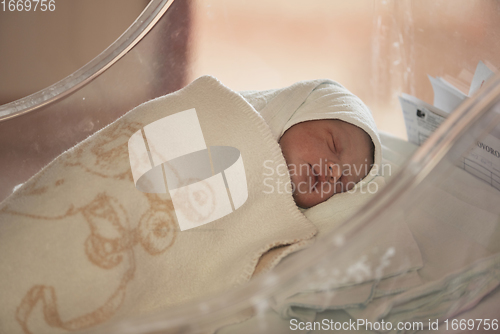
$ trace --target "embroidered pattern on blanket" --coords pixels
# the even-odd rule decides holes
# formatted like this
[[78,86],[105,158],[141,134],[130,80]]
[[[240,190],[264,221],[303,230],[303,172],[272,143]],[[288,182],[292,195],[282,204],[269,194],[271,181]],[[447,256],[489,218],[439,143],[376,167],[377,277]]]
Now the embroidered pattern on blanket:
[[[174,244],[178,231],[177,225],[173,214],[173,205],[170,200],[166,200],[155,194],[140,193],[148,200],[150,208],[141,217],[137,226],[132,229],[127,211],[119,200],[102,191],[89,203],[80,207],[70,206],[64,214],[53,216],[46,216],[14,211],[7,206],[0,210],[0,214],[23,216],[42,221],[62,220],[71,216],[82,215],[89,226],[90,234],[82,246],[89,261],[100,268],[107,270],[114,268],[122,262],[128,264],[118,285],[108,298],[105,303],[93,311],[66,321],[62,320],[58,311],[57,292],[53,286],[41,285],[33,285],[23,298],[16,310],[16,319],[25,333],[31,333],[28,326],[30,315],[38,303],[42,303],[44,319],[49,326],[72,331],[84,329],[101,323],[111,318],[121,306],[124,300],[128,283],[134,278],[136,268],[134,247],[139,243],[146,252],[153,256],[163,253]],[[142,124],[125,123],[115,128],[100,141],[90,147],[86,144],[77,147],[69,161],[64,162],[66,166],[80,166],[87,172],[106,178],[113,178],[133,182],[129,167],[122,170],[116,169],[116,161],[128,157],[127,144],[128,135]],[[39,196],[48,192],[52,186],[39,186],[38,183],[45,172],[41,172],[26,188],[25,196]],[[90,150],[93,161],[84,165],[82,155]],[[66,179],[62,178],[54,182],[55,187],[63,185]],[[115,237],[108,237],[111,229],[114,233]],[[107,231],[106,235],[102,232],[104,227]]]
[[[105,178],[110,177],[117,179],[127,179],[133,182],[133,180],[129,165],[117,165],[116,161],[128,160],[128,140],[132,134],[145,125],[137,122],[128,122],[123,120],[116,122],[113,126],[108,128],[107,131],[101,133],[102,138],[89,148],[86,147],[89,145],[82,145],[76,148],[73,156],[64,163],[67,166],[79,166],[83,168],[88,172]],[[90,159],[82,159],[83,153],[87,148],[92,154]]]

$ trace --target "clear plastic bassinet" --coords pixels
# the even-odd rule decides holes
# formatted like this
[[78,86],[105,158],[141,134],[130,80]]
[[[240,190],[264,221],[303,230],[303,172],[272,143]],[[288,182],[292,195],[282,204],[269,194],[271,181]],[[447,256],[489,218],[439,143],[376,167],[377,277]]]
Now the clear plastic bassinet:
[[[385,187],[356,214],[308,248],[284,260],[270,272],[256,277],[246,284],[216,296],[145,315],[109,321],[87,331],[91,333],[197,333],[225,324],[217,333],[256,333],[319,332],[325,330],[367,332],[392,331],[396,332],[475,331],[497,331],[500,311],[500,205],[500,170],[482,170],[467,162],[467,158],[488,135],[500,141],[500,76],[496,75],[475,94],[460,105],[436,131],[411,155],[412,148],[403,144],[394,149],[403,159]],[[234,80],[235,89],[247,89],[240,79],[242,62],[235,60],[249,50],[229,38],[220,42],[218,60],[198,58],[215,56],[206,39],[195,37],[212,30],[242,29],[229,16],[240,18],[244,10],[236,11],[234,3],[204,1],[190,2],[191,21],[175,18],[177,1],[153,0],[137,20],[115,43],[90,63],[61,82],[28,97],[0,107],[0,130],[1,200],[11,193],[13,187],[25,181],[56,156],[140,103],[180,88],[207,69],[224,82]],[[374,112],[376,120],[383,123],[382,129],[401,137],[404,129],[397,98],[401,93],[408,93],[431,103],[432,89],[426,75],[467,77],[462,68],[472,72],[480,59],[498,67],[498,20],[500,9],[495,1],[381,1],[367,1],[353,9],[338,1],[332,2],[255,4],[249,7],[243,31],[259,31],[261,22],[278,35],[264,40],[265,47],[254,51],[249,67],[268,61],[261,71],[272,69],[274,65],[264,52],[280,52],[277,26],[286,24],[286,20],[272,19],[272,6],[289,6],[282,16],[299,23],[303,17],[338,18],[343,15],[358,15],[371,20],[364,28],[358,20],[353,24],[371,35],[353,32],[351,37],[369,40],[367,65],[347,64],[350,69],[370,70],[348,80],[347,87],[360,96]],[[379,238],[404,239],[401,230],[390,228],[392,223],[404,223],[418,247],[410,249],[408,254],[399,254],[393,246],[382,249],[369,241]],[[309,52],[323,53],[322,43],[336,43],[336,63],[352,57],[350,51],[364,48],[342,50],[343,40],[330,31],[341,30],[345,20],[321,28],[320,33],[331,32],[331,36],[324,37]],[[191,33],[189,53],[180,56],[167,43],[183,24],[190,25]],[[390,277],[377,274],[397,258],[399,269]],[[349,74],[316,65],[329,76]],[[259,88],[265,88],[268,76],[263,82],[254,77],[248,80]],[[263,36],[249,33],[238,38],[257,39]],[[270,84],[289,83],[283,73],[281,79]],[[370,254],[377,254],[379,262],[370,262]],[[387,136],[387,146],[399,140]],[[487,152],[500,160],[493,147]],[[316,26],[311,23],[309,32],[314,35]],[[239,323],[226,325],[239,316]],[[233,44],[234,50],[223,49]],[[401,118],[392,123],[391,117]]]

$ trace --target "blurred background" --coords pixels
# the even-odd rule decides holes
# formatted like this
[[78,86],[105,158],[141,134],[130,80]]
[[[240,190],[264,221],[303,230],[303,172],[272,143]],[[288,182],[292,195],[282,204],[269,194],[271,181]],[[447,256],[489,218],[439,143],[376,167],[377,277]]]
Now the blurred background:
[[[402,90],[432,103],[432,93],[426,74],[452,77],[468,86],[478,60],[496,61],[499,47],[496,41],[499,24],[492,14],[499,10],[500,2],[493,0],[417,0],[368,0],[347,1],[339,0],[314,0],[306,3],[298,0],[249,1],[245,0],[174,0],[189,3],[179,14],[189,18],[180,28],[188,31],[185,77],[170,79],[181,81],[181,87],[204,73],[214,75],[233,90],[244,90],[278,88],[306,79],[329,78],[339,82],[363,99],[373,111],[380,129],[405,138],[403,120],[396,97]],[[74,0],[56,2],[56,10],[52,12],[18,12],[0,11],[0,104],[4,104],[36,92],[62,79],[87,63],[110,45],[129,27],[147,5],[149,0]],[[426,41],[425,48],[419,48],[419,40]]]

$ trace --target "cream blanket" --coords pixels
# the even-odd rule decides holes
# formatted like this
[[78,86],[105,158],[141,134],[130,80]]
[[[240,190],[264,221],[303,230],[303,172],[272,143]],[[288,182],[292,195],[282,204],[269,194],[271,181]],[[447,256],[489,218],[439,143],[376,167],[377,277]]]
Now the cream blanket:
[[[206,296],[240,285],[250,279],[262,254],[275,247],[283,245],[278,252],[269,252],[264,270],[271,268],[284,256],[305,246],[318,230],[299,211],[290,195],[285,192],[264,193],[263,173],[264,163],[273,168],[285,163],[275,137],[262,117],[239,95],[233,92],[211,77],[202,77],[183,89],[141,105],[112,124],[58,157],[0,205],[0,333],[61,333],[88,328],[112,319],[145,313]],[[133,181],[127,146],[130,137],[144,126],[164,117],[192,108],[196,110],[207,146],[231,146],[240,150],[244,165],[248,187],[248,198],[245,204],[230,214],[205,225],[180,232],[169,194],[146,194],[136,189]],[[284,184],[289,182],[288,175],[274,175]]]

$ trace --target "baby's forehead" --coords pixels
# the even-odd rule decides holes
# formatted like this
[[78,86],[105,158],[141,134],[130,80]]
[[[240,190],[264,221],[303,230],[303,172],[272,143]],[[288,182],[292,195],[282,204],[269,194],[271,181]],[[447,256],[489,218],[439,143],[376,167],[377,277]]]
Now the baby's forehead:
[[[339,119],[321,119],[317,124],[321,126],[327,127],[329,129],[333,131],[337,130],[341,136],[343,131],[345,131],[349,133],[354,133],[364,137],[371,142],[372,142],[371,136],[364,130],[360,127],[350,122]],[[339,131],[338,130],[343,130]]]
[[372,138],[365,130],[358,126],[349,122],[338,119],[324,119],[325,122],[323,124],[330,130],[338,136],[348,136],[355,139],[358,145],[364,146],[367,150],[366,154],[370,159],[374,159],[374,143]]

